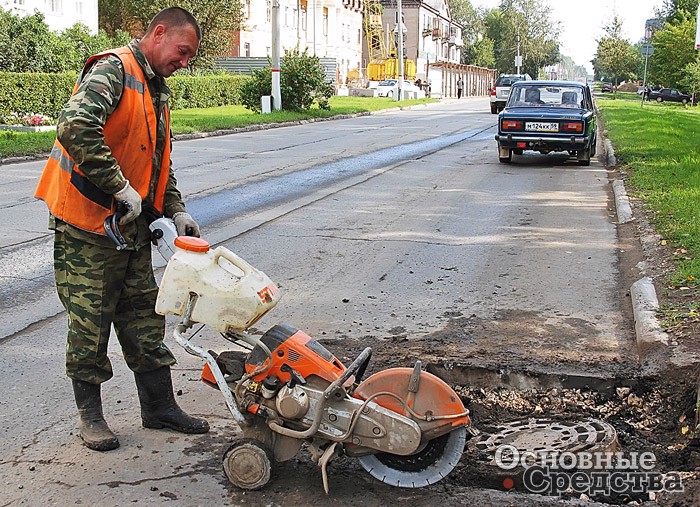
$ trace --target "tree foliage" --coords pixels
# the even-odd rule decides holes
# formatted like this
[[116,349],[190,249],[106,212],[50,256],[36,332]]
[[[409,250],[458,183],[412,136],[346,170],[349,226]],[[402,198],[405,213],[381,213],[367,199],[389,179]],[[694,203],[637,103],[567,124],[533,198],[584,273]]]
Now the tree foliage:
[[696,24],[694,16],[687,12],[680,10],[676,21],[666,23],[664,29],[655,32],[652,41],[654,48],[654,53],[649,62],[650,74],[656,82],[662,83],[668,87],[675,87],[679,86],[684,77],[684,68],[696,60],[696,51],[694,47]]
[[130,40],[129,35],[123,32],[117,32],[117,37],[113,38],[102,32],[92,36],[87,26],[79,23],[59,33],[51,31],[45,22],[43,14],[37,12],[32,15],[22,17],[0,9],[0,71],[11,72],[50,72],[80,71],[89,56],[100,51],[125,44]]
[[449,0],[450,11],[452,19],[463,26],[462,35],[464,43],[462,50],[462,58],[461,63],[470,65],[474,65],[482,67],[491,68],[495,67],[494,48],[494,42],[486,34],[486,28],[485,19],[487,10],[482,8],[474,8],[471,4],[469,0]]
[[[309,109],[316,103],[320,109],[330,109],[328,99],[334,94],[334,88],[332,83],[326,81],[324,69],[317,56],[309,56],[306,50],[302,53],[295,51],[287,53],[281,60],[281,66],[280,87],[283,110],[300,111]],[[271,94],[271,68],[267,67],[254,71],[251,79],[241,84],[240,91],[240,100],[242,105],[251,110],[257,112],[261,111],[260,101],[262,96]]]
[[616,14],[610,23],[604,27],[604,35],[597,42],[597,50],[593,60],[594,72],[598,78],[610,80],[616,85],[625,80],[638,79],[640,57],[639,50],[628,41],[622,37],[622,21]]
[[[191,65],[196,68],[204,68],[211,67],[215,58],[229,55],[232,51],[233,33],[239,29],[242,16],[242,5],[240,0],[180,0],[177,5],[191,12],[197,20],[202,30],[202,39],[197,58],[191,60]],[[100,26],[104,26],[109,33],[114,33],[118,29],[128,31],[134,37],[141,37],[154,15],[164,8],[172,6],[172,2],[168,0],[100,0],[99,4],[100,12]]]
[[554,64],[559,61],[559,44],[560,26],[550,18],[550,10],[543,0],[502,0],[498,8],[489,12],[485,19],[487,36],[493,40],[496,66],[500,72],[515,72],[515,58],[518,53],[518,38],[519,42],[519,51],[523,61],[521,72],[525,72],[538,77],[539,70],[545,66]]

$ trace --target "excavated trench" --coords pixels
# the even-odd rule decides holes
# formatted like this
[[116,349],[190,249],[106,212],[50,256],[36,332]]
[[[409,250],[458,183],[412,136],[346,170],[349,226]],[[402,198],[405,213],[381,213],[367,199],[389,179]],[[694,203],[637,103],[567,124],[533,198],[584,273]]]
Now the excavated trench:
[[[438,376],[455,389],[470,412],[476,435],[468,440],[464,455],[455,469],[443,482],[448,485],[478,487],[593,500],[610,504],[626,504],[671,496],[673,505],[695,505],[691,495],[679,499],[678,492],[658,492],[658,480],[673,488],[695,486],[700,463],[700,445],[690,438],[696,400],[693,372],[666,372],[653,378],[636,375],[636,365],[614,360],[608,364],[576,364],[567,361],[529,362],[512,357],[507,361],[472,352],[465,355],[455,344],[460,340],[434,334],[423,339],[410,340],[401,335],[380,339],[370,336],[359,339],[344,337],[323,341],[332,352],[342,350],[341,361],[346,362],[366,346],[372,346],[375,352],[368,373],[396,366],[408,366],[420,358],[425,370]],[[496,461],[495,454],[501,448],[501,454],[515,451],[530,458],[529,467],[545,461],[551,465],[562,455],[569,460],[563,469],[558,461],[554,468],[540,469],[539,482],[533,486],[532,471],[526,480],[527,466],[506,467]],[[586,454],[604,462],[592,467],[586,463]],[[604,487],[614,476],[619,483],[615,486]],[[510,363],[511,367],[495,366],[495,362]],[[645,460],[640,468],[640,456]]]

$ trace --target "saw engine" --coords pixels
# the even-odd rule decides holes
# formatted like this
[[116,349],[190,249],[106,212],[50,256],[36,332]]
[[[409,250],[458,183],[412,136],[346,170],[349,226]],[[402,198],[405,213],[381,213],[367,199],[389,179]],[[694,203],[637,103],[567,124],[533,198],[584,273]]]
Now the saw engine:
[[[440,480],[453,470],[462,455],[470,422],[468,412],[453,389],[438,377],[422,370],[420,360],[411,368],[392,368],[380,371],[363,380],[372,352],[366,347],[347,368],[326,348],[307,334],[287,324],[277,324],[260,336],[245,331],[277,303],[281,294],[269,278],[223,247],[212,250],[199,238],[177,237],[161,283],[156,308],[159,313],[179,315],[183,319],[174,332],[175,338],[187,351],[206,360],[201,380],[220,390],[233,417],[241,427],[241,435],[224,454],[224,471],[231,482],[242,489],[260,489],[269,481],[272,462],[282,462],[293,458],[305,442],[313,460],[321,467],[324,489],[329,490],[327,465],[334,458],[343,455],[357,458],[363,468],[378,480],[397,487],[414,488],[430,485]],[[216,328],[223,337],[239,346],[237,350],[219,352],[207,351],[192,342],[184,333],[197,322]]]

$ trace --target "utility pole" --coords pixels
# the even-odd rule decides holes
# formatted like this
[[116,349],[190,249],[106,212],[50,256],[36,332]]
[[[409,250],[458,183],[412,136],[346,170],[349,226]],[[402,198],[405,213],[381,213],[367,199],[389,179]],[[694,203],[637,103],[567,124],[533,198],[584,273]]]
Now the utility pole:
[[516,70],[516,74],[520,74],[521,72],[522,58],[520,54],[520,44],[521,38],[519,34],[516,35],[517,52],[515,60]]
[[280,7],[279,0],[272,0],[271,10],[272,38],[272,66],[271,70],[272,78],[272,83],[273,110],[281,110],[282,106],[280,79],[281,66],[280,63],[281,43],[280,38],[280,22],[279,13]]
[[397,0],[397,23],[398,53],[398,68],[399,72],[398,81],[398,92],[394,100],[398,101],[403,99],[404,62],[404,46],[403,42],[404,32],[404,27],[402,11],[402,0]]

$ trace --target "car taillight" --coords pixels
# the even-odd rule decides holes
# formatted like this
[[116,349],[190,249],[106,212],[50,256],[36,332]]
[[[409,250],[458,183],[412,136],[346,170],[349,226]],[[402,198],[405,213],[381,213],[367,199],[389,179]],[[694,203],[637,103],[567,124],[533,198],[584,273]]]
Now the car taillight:
[[496,88],[494,85],[491,90],[491,95],[494,96],[496,95]]
[[583,124],[580,122],[567,122],[562,124],[562,132],[570,132],[581,133],[583,130]]
[[522,130],[522,122],[520,121],[508,120],[503,120],[501,124],[502,131],[503,130]]

